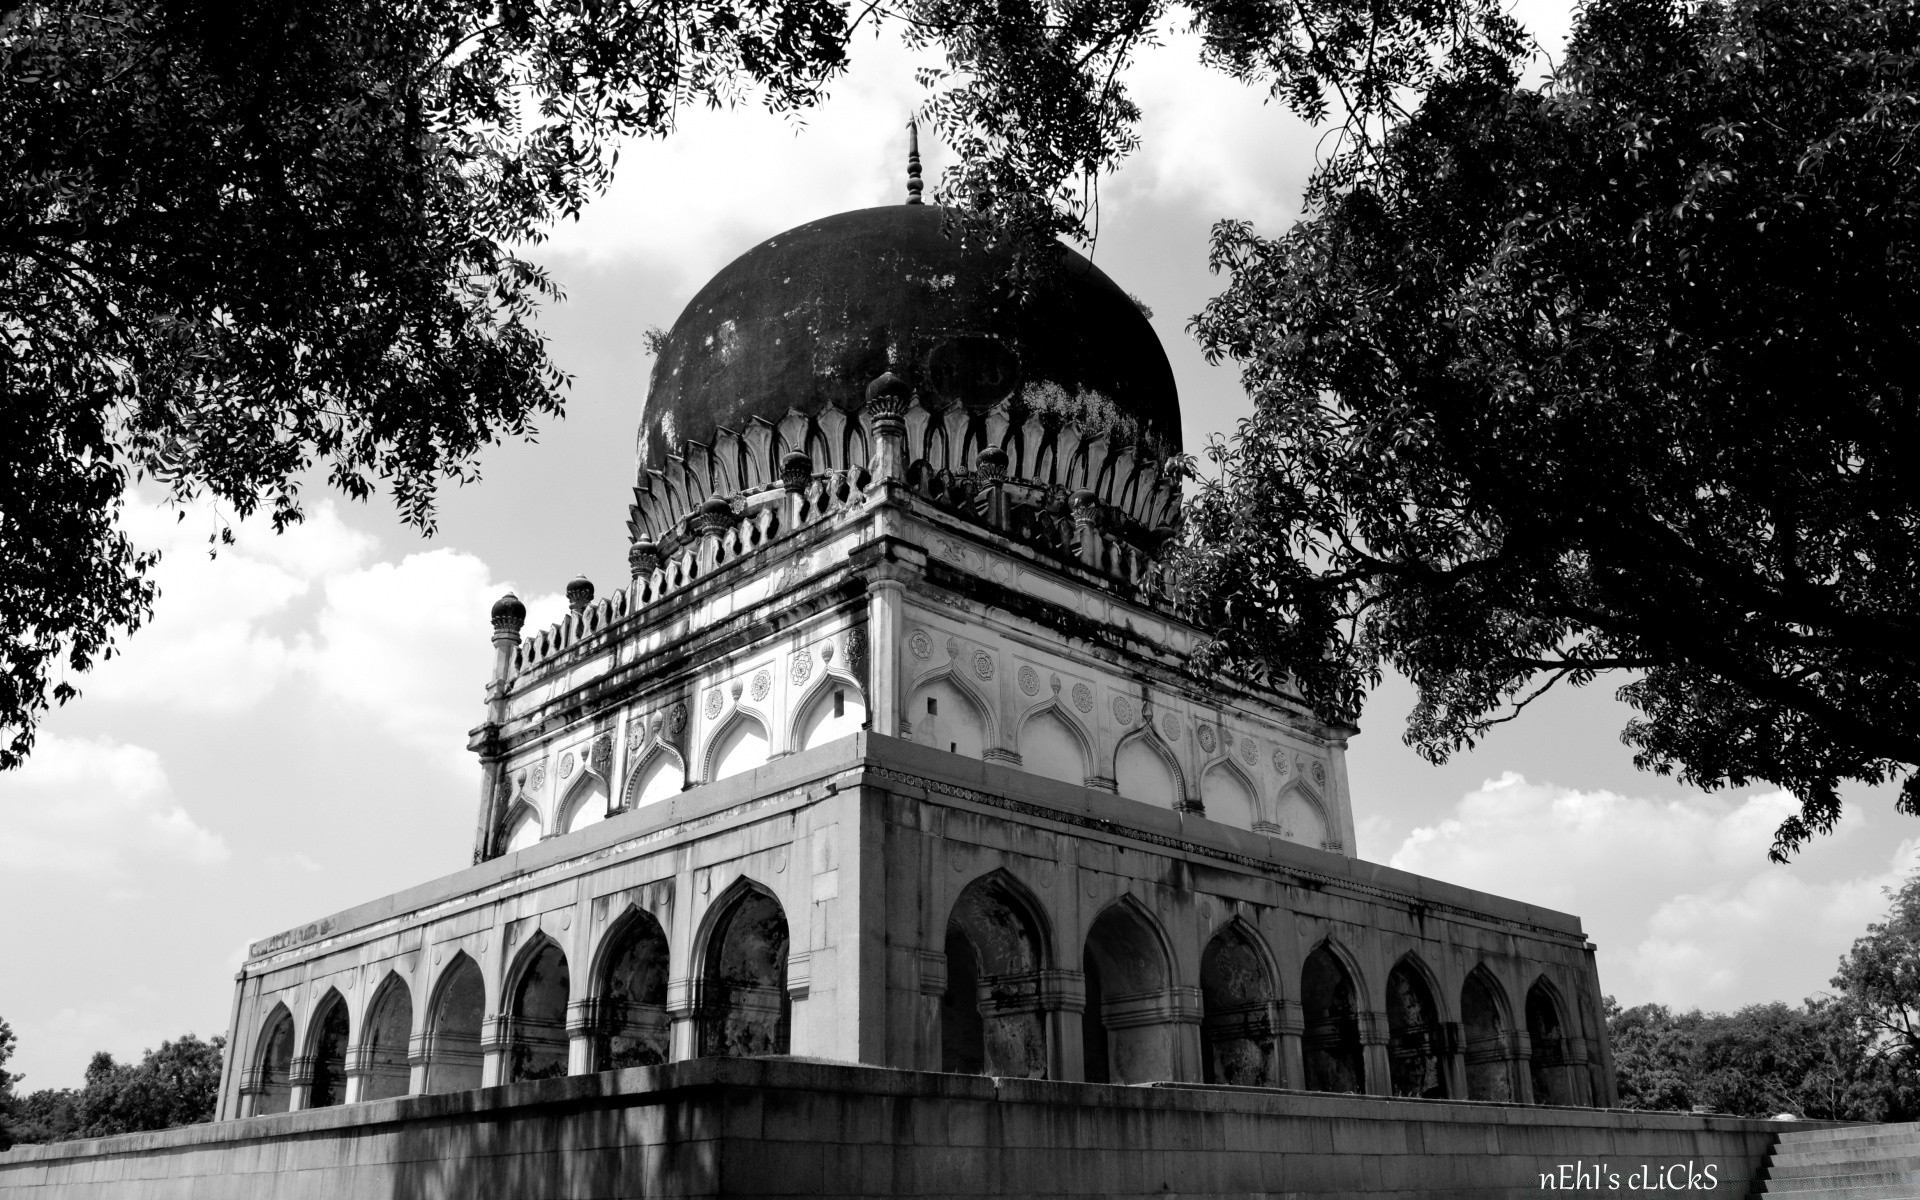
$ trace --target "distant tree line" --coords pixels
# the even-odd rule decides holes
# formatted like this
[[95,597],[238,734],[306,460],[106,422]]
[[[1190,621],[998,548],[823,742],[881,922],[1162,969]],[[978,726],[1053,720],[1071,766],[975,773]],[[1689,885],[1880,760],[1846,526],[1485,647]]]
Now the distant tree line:
[[1832,995],[1810,998],[1797,1007],[1780,1002],[1750,1005],[1731,1013],[1675,1012],[1661,1004],[1646,1004],[1624,1009],[1608,998],[1608,1025],[1622,1106],[1684,1111],[1696,1107],[1743,1116],[1771,1116],[1787,1112],[1809,1119],[1903,1121],[1920,1119],[1920,886],[1918,874],[1893,895],[1888,917],[1870,927],[1841,960]]
[[144,1052],[139,1063],[119,1063],[106,1051],[94,1053],[81,1088],[45,1088],[20,1096],[14,1089],[22,1077],[5,1069],[18,1041],[6,1022],[0,1018],[0,1151],[16,1143],[44,1143],[177,1127],[212,1120],[215,1110],[225,1038],[220,1035],[205,1041],[190,1033]]

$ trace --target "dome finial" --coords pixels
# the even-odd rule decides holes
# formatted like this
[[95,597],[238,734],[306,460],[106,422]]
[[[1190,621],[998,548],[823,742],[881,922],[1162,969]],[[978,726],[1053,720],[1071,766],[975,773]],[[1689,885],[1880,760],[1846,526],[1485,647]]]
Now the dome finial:
[[910,135],[908,161],[907,204],[918,205],[923,203],[921,194],[923,190],[922,172],[917,133],[917,120],[910,118],[907,127]]

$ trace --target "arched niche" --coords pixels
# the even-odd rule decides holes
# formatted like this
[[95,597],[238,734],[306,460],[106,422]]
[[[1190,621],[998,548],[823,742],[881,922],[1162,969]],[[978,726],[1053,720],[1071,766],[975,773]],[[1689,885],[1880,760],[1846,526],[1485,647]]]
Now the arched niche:
[[597,773],[582,771],[568,791],[559,809],[559,818],[555,825],[564,833],[572,833],[605,819],[608,814],[609,793],[606,783]]
[[1511,1038],[1504,990],[1484,967],[1476,967],[1467,977],[1462,988],[1460,1009],[1468,1099],[1505,1102],[1514,1099],[1510,1068]]
[[922,682],[915,688],[906,710],[914,742],[973,758],[981,758],[992,743],[992,731],[987,708],[965,687],[946,674]]
[[427,1054],[428,1058],[426,1090],[430,1093],[449,1093],[481,1087],[483,1060],[481,1037],[486,1005],[484,978],[477,963],[465,953],[456,951],[439,976],[428,1012]]
[[719,908],[708,937],[702,967],[702,1010],[700,1022],[700,1054],[709,1057],[738,1057],[790,1053],[790,1001],[785,984],[790,932],[783,910],[771,893],[744,883]]
[[1093,772],[1090,763],[1090,749],[1083,731],[1055,705],[1049,704],[1030,714],[1021,726],[1018,745],[1022,768],[1029,773],[1081,786]]
[[867,723],[867,710],[861,689],[850,680],[830,673],[803,702],[793,728],[792,746],[797,750],[807,750],[858,733]]
[[1040,1008],[1039,981],[1047,944],[1036,905],[1026,891],[1002,871],[971,882],[954,901],[944,937],[948,985],[942,999],[942,1071],[1044,1079],[1048,1060],[1045,1024]]
[[1448,1096],[1442,1053],[1442,1027],[1428,974],[1411,954],[1402,958],[1387,975],[1388,1052],[1390,1080],[1393,1095],[1444,1099]]
[[1276,823],[1279,827],[1279,836],[1285,840],[1320,848],[1330,841],[1330,827],[1320,802],[1300,785],[1296,783],[1283,790],[1276,805]]
[[289,1110],[291,1099],[291,1075],[295,1041],[295,1028],[292,1016],[284,1004],[277,1003],[264,1022],[256,1056],[257,1094],[252,1111],[257,1114],[283,1113]]
[[1543,977],[1534,983],[1527,993],[1525,1004],[1529,1041],[1529,1070],[1535,1102],[1540,1104],[1569,1105],[1574,1103],[1569,1073],[1564,1030],[1563,1007],[1554,987]]
[[670,952],[665,932],[652,913],[631,907],[610,932],[602,957],[597,989],[600,1030],[595,1045],[596,1071],[658,1065],[667,1061],[670,1053],[670,1021],[666,1007]]
[[1277,994],[1269,962],[1253,931],[1237,920],[1221,929],[1209,942],[1201,958],[1201,986],[1203,1009],[1204,1079],[1208,1082],[1247,1086],[1278,1086],[1276,1034],[1272,1016]]
[[541,823],[538,811],[529,803],[521,801],[509,812],[505,825],[505,834],[503,842],[503,853],[511,853],[531,847],[539,841],[542,835]]
[[1302,1042],[1306,1090],[1355,1093],[1365,1092],[1364,1057],[1358,1029],[1358,989],[1351,969],[1329,945],[1323,943],[1308,956],[1303,965],[1301,991],[1304,1028]]
[[714,738],[707,756],[708,766],[706,777],[709,781],[717,781],[753,770],[767,763],[770,752],[770,741],[766,727],[757,716],[737,710]]
[[506,1066],[506,1082],[559,1078],[567,1074],[568,1056],[566,1013],[570,982],[565,954],[555,942],[541,935],[524,950],[508,991],[509,1001],[507,1012],[511,1029]]
[[344,999],[337,990],[330,989],[315,1010],[309,1040],[310,1081],[306,1108],[324,1108],[344,1103],[346,1096],[346,1060],[349,1043],[349,1015]]
[[380,987],[364,1021],[365,1029],[361,1059],[364,1075],[359,1097],[365,1101],[408,1095],[410,1078],[408,1048],[413,1022],[413,1009],[410,988],[397,974],[390,972]]
[[1178,770],[1170,752],[1151,733],[1139,732],[1123,740],[1116,753],[1114,775],[1117,792],[1124,797],[1166,808],[1178,808],[1184,794]]
[[623,797],[623,808],[629,811],[671,799],[685,789],[686,775],[684,765],[678,755],[666,747],[654,747],[631,773]]
[[1247,831],[1253,829],[1257,816],[1256,788],[1242,771],[1230,761],[1223,761],[1210,767],[1201,777],[1201,800],[1206,818]]
[[1174,1078],[1178,1052],[1171,1000],[1171,966],[1164,940],[1148,915],[1125,898],[1105,908],[1089,929],[1082,953],[1087,1005],[1082,1016],[1084,1069],[1088,1082],[1137,1083]]

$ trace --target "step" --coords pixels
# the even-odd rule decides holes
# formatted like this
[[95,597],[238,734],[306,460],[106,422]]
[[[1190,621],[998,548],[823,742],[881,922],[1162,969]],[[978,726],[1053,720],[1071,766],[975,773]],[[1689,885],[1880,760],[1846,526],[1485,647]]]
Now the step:
[[1920,1122],[1847,1125],[1808,1130],[1790,1130],[1781,1132],[1778,1136],[1779,1144],[1784,1147],[1851,1140],[1856,1138],[1905,1134],[1920,1134]]
[[1781,1192],[1763,1185],[1753,1194],[1799,1198],[1817,1197],[1821,1200],[1911,1200],[1920,1194],[1920,1184],[1908,1183],[1850,1186],[1830,1185],[1819,1188]]
[[1865,1137],[1838,1142],[1776,1147],[1772,1157],[1776,1163],[1832,1163],[1852,1161],[1859,1158],[1885,1158],[1906,1156],[1920,1159],[1920,1134],[1896,1134],[1874,1137]]
[[1770,1195],[1826,1196],[1855,1193],[1857,1189],[1890,1189],[1876,1194],[1913,1197],[1920,1196],[1920,1169],[1839,1174],[1779,1180],[1768,1178],[1762,1184],[1763,1193]]
[[1768,1164],[1768,1179],[1824,1178],[1842,1174],[1855,1174],[1920,1172],[1920,1155],[1863,1155],[1858,1158],[1813,1162],[1790,1158],[1783,1160],[1777,1153]]

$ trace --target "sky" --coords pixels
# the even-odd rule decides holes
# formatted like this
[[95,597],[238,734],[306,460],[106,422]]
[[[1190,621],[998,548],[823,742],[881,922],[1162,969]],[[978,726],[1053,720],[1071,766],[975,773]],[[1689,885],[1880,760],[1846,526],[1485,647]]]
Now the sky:
[[[125,520],[138,543],[163,551],[157,616],[113,660],[74,680],[84,695],[46,721],[33,759],[0,782],[0,1013],[16,1031],[25,1088],[77,1085],[94,1050],[129,1059],[166,1038],[225,1031],[234,975],[249,941],[461,868],[469,862],[480,781],[465,735],[478,721],[490,654],[487,606],[509,587],[529,603],[533,628],[557,617],[566,580],[581,572],[607,589],[622,582],[634,441],[649,365],[643,331],[668,326],[704,280],[760,240],[815,217],[902,198],[905,118],[918,100],[911,57],[888,41],[862,41],[830,100],[800,123],[754,110],[689,112],[671,140],[627,147],[614,188],[538,250],[569,294],[542,318],[558,363],[574,376],[567,420],[483,456],[483,481],[445,493],[431,540],[403,527],[387,502],[356,505],[312,489],[309,521],[284,535],[198,507],[180,511],[135,494]],[[1581,915],[1598,952],[1602,989],[1623,1001],[1723,1009],[1814,994],[1920,858],[1920,822],[1895,814],[1889,789],[1852,791],[1842,828],[1783,868],[1764,859],[1772,830],[1794,801],[1766,787],[1713,795],[1635,770],[1617,734],[1629,714],[1607,681],[1547,698],[1471,752],[1435,768],[1399,740],[1412,692],[1392,679],[1371,699],[1348,756],[1361,857]],[[1130,82],[1145,113],[1142,150],[1105,184],[1097,262],[1149,306],[1179,382],[1189,451],[1249,411],[1232,365],[1207,366],[1184,327],[1220,284],[1205,268],[1211,222],[1237,216],[1275,234],[1292,222],[1320,133],[1197,63],[1194,44],[1175,36],[1141,62]],[[1519,11],[1544,46],[1557,47],[1569,22],[1564,7],[1537,2]],[[238,542],[210,558],[207,538],[226,526]],[[922,137],[931,177],[945,161],[937,141]]]

